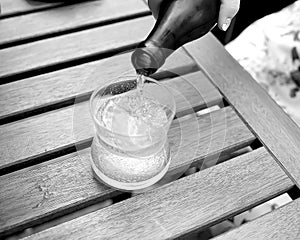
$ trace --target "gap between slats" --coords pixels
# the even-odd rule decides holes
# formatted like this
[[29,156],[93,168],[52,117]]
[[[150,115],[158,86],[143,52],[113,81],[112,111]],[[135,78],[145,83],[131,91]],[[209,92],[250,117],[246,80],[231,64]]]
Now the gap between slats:
[[0,49],[45,39],[62,35],[115,23],[149,15],[150,15],[149,9],[139,0],[130,0],[122,2],[118,0],[102,0],[100,1],[85,1],[79,4],[66,6],[23,16],[5,19],[1,20],[0,25]]
[[195,60],[211,81],[216,88],[218,88],[228,103],[230,103],[243,121],[269,152],[277,163],[292,180],[299,189],[300,187],[300,167],[299,163],[300,143],[300,130],[297,125],[268,94],[251,76],[251,75],[240,66],[224,48],[211,34],[206,34],[202,39],[186,45],[185,48],[188,52]]
[[[90,150],[86,149],[81,151],[77,154],[53,160],[12,173],[0,177],[0,188],[3,189],[0,198],[0,210],[2,213],[2,222],[8,223],[3,227],[2,231],[6,233],[11,233],[48,220],[94,203],[111,197],[117,194],[113,190],[104,186],[93,179],[89,163],[90,155]],[[254,140],[254,136],[250,132],[242,123],[230,107],[227,107],[202,116],[198,117],[198,131],[195,131],[195,124],[192,119],[183,119],[179,118],[173,122],[169,135],[170,142],[173,156],[169,172],[163,181],[173,180],[174,176],[178,177],[189,167],[202,162],[216,164],[219,158],[218,153],[221,155],[249,145]],[[49,192],[55,193],[38,207],[37,206],[43,198],[43,192],[39,190],[41,184],[49,187]],[[181,143],[185,150],[177,151]]]
[[[92,201],[90,202],[86,202],[87,207],[81,206],[77,206],[75,212],[70,209],[70,213],[66,210],[63,215],[52,219],[43,223],[35,225],[31,227],[25,229],[18,232],[13,233],[13,237],[17,239],[25,237],[35,233],[40,232],[51,227],[53,227],[65,222],[69,221],[95,211],[116,203],[123,201],[131,197],[136,195],[136,193],[124,192],[117,192],[116,196],[112,195],[111,198],[101,201],[99,199],[95,199],[95,205]],[[249,146],[225,155],[223,159],[222,153],[217,164],[219,164],[223,162],[250,152]],[[190,167],[181,177],[180,175],[179,179],[186,176],[194,173],[193,169],[196,167]],[[204,165],[199,162],[195,162],[196,165]],[[206,165],[205,169],[210,166]],[[215,162],[211,164],[216,164]],[[171,180],[174,181],[175,179]]]
[[149,16],[121,22],[100,27],[60,36],[53,38],[17,46],[0,50],[0,57],[2,61],[0,61],[0,83],[2,84],[45,73],[93,61],[112,56],[118,53],[127,51],[136,47],[145,37],[152,27],[154,23],[153,17]]
[[[48,154],[60,156],[62,151],[65,151],[70,148],[74,148],[76,141],[86,145],[91,141],[89,140],[93,135],[93,128],[88,106],[88,102],[83,102],[72,106],[49,112],[8,124],[0,126],[0,132],[2,136],[0,140],[0,149],[2,153],[0,157],[0,173],[4,174],[32,164],[41,162],[49,159]],[[200,71],[185,76],[163,81],[161,83],[174,90],[174,95],[177,107],[177,117],[220,103],[222,99],[217,91],[210,84]]]
[[[94,62],[89,63],[37,76],[6,84],[0,85],[0,125],[15,121],[60,108],[69,106],[77,102],[89,100],[92,91],[98,87],[104,84],[108,81],[114,79],[122,74],[135,76],[135,73],[130,60],[131,52],[128,52]],[[196,71],[197,69],[192,59],[180,49],[168,58],[166,62],[158,72],[151,76],[157,80],[161,80],[165,78],[170,78]]]
[[290,239],[299,239],[300,235],[300,213],[300,199],[297,199],[269,213],[241,226],[213,239],[216,240],[233,240],[237,239],[250,240],[259,240]]
[[75,59],[74,59],[70,61],[63,62],[52,65],[47,66],[40,68],[33,69],[28,71],[13,74],[8,76],[2,77],[0,75],[0,85],[1,85],[32,77],[41,75],[68,68],[75,66],[81,65],[86,63],[93,62],[106,58],[108,58],[120,53],[125,52],[131,51],[137,47],[138,46],[138,42],[136,43],[130,44],[125,46],[121,46],[116,48],[101,52],[90,55],[86,57]]
[[[79,3],[82,0],[76,0],[70,1],[70,3],[57,2],[53,2],[47,1],[49,2],[38,1],[32,0],[34,1],[28,0],[1,0],[1,4],[2,12],[0,15],[0,19],[4,19],[6,18],[29,14],[37,12],[51,9],[64,6],[67,6]],[[92,0],[85,0],[88,1],[94,1]]]
[[28,239],[68,239],[87,238],[92,239],[98,236],[117,239],[172,239],[193,231],[206,228],[281,194],[291,188],[293,184],[290,180],[278,166],[263,147],[250,153],[192,175],[155,189],[86,215],[33,235]]

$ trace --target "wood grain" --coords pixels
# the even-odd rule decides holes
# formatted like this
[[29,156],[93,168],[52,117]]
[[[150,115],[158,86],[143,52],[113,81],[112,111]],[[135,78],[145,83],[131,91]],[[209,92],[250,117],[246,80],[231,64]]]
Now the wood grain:
[[129,0],[125,1],[113,0],[103,0],[99,1],[87,1],[73,5],[69,5],[62,7],[11,18],[4,19],[0,21],[0,45],[10,45],[14,42],[22,41],[23,43],[26,39],[33,38],[41,38],[43,35],[56,34],[77,29],[81,29],[93,26],[97,26],[105,24],[106,22],[119,21],[123,19],[133,18],[134,16],[150,14],[149,9],[141,0]]
[[[90,149],[85,149],[71,155],[56,159],[5,175],[0,178],[0,216],[1,228],[0,232],[13,232],[21,228],[23,229],[34,223],[45,221],[57,215],[65,214],[68,211],[73,210],[95,201],[100,201],[117,194],[119,194],[94,180],[90,168]],[[205,161],[217,163],[218,157],[217,153],[232,151],[237,148],[247,145],[254,140],[253,136],[237,117],[229,107],[195,119],[180,119],[174,120],[169,133],[169,139],[172,151],[172,161],[170,166],[169,173],[158,185],[177,178],[187,169],[194,164]],[[50,195],[42,204],[41,202],[47,188]]]
[[[69,68],[45,74],[6,84],[0,85],[0,123],[9,118],[16,120],[12,117],[18,115],[22,117],[27,115],[39,108],[44,112],[50,105],[61,104],[75,98],[84,97],[88,98],[92,91],[102,84],[123,74],[134,75],[135,73],[130,60],[131,52],[111,57]],[[174,73],[179,75],[183,75],[196,70],[197,68],[193,60],[180,48],[175,54],[169,57],[164,65],[153,77],[157,79],[162,79],[166,77],[170,77]],[[215,88],[214,92],[216,97],[220,96]],[[205,85],[210,84],[209,81],[205,81]]]
[[[83,102],[72,106],[60,109],[15,122],[0,126],[0,132],[1,136],[0,143],[0,170],[13,165],[24,163],[33,159],[38,158],[74,145],[77,142],[86,141],[92,137],[93,133],[93,127],[88,106],[88,102]],[[220,95],[216,91],[207,81],[201,72],[196,72],[185,76],[163,81],[161,82],[173,90],[178,112],[177,117],[190,112],[193,107],[197,110],[221,101]]]
[[35,70],[36,71],[51,66],[68,62],[101,54],[105,52],[115,50],[125,46],[130,46],[136,44],[144,39],[146,35],[151,29],[154,23],[154,20],[152,16],[148,16],[135,19],[87,30],[39,41],[0,50],[0,80],[4,78],[10,77],[13,75]]
[[202,229],[261,202],[290,188],[293,184],[263,148],[189,176],[148,192],[139,195],[119,203],[62,224],[31,236],[27,239],[98,239],[100,235],[102,239],[172,239],[197,229]]
[[292,240],[300,238],[300,199],[296,199],[296,200],[282,207],[251,222],[245,224],[240,227],[235,229],[216,238],[213,239],[217,240],[236,240],[240,239],[247,240],[275,240],[290,239]]
[[[24,229],[35,223],[40,223],[56,216],[97,201],[112,197],[118,193],[94,180],[90,168],[90,149],[86,149],[73,154],[5,175],[0,178],[0,187],[1,191],[0,198],[0,232],[13,232],[19,229]],[[199,162],[208,161],[217,163],[218,157],[217,153],[232,151],[236,148],[250,144],[254,140],[253,136],[237,117],[230,108],[225,108],[207,115],[194,119],[180,119],[174,120],[169,133],[169,139],[172,151],[172,161],[170,166],[169,173],[158,185],[177,178],[189,167]],[[44,193],[48,189],[49,197],[42,202]]]
[[294,182],[300,188],[300,166],[299,162],[300,150],[300,128],[291,119],[259,85],[224,49],[224,48],[210,33],[203,38],[186,46],[188,51],[214,84],[231,104],[244,121],[258,138],[288,175]]
[[63,4],[60,3],[54,3],[48,2],[50,3],[44,2],[40,2],[28,0],[1,0],[1,13],[0,18],[9,17],[9,16],[18,15],[35,11],[42,10],[58,6]]

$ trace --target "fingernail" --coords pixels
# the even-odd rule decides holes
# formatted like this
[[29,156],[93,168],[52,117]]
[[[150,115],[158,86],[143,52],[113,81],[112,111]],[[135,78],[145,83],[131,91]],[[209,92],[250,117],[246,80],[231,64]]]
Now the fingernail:
[[222,30],[225,31],[227,30],[231,22],[231,19],[229,18],[227,18],[225,22],[222,26]]

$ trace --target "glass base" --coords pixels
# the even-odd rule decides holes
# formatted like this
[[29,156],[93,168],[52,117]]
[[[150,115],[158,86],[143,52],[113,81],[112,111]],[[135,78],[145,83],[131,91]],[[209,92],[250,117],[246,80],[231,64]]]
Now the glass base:
[[114,188],[118,190],[127,191],[141,190],[149,187],[161,180],[168,170],[169,166],[169,164],[158,174],[154,177],[145,181],[137,182],[131,182],[133,183],[127,182],[123,182],[117,181],[108,177],[101,172],[95,165],[92,160],[91,162],[91,166],[93,171],[94,176],[97,180],[110,187]]
[[119,190],[131,191],[144,189],[158,182],[166,173],[170,164],[170,150],[168,142],[167,140],[161,149],[150,156],[144,157],[139,157],[135,158],[126,154],[114,153],[108,150],[100,144],[96,137],[95,137],[92,144],[91,153],[92,156],[91,161],[91,166],[96,179],[109,186]]

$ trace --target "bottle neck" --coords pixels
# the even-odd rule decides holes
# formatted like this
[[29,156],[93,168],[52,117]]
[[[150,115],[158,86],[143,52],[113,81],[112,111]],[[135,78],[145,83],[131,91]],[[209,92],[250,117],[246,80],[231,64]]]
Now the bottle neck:
[[152,74],[158,70],[164,63],[167,57],[171,54],[171,50],[166,49],[159,47],[153,42],[149,40],[145,40],[147,41],[142,42],[134,52],[131,57],[132,63],[136,70],[138,74],[142,74],[143,75],[148,76]]
[[155,25],[145,41],[140,44],[132,56],[132,62],[137,72],[144,75],[148,75],[152,74],[163,65],[167,57],[178,48],[186,43],[201,37],[207,33],[214,25],[217,21],[220,4],[220,0],[164,0],[161,5],[159,15]]

